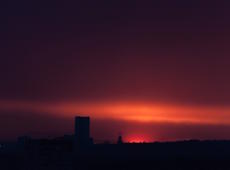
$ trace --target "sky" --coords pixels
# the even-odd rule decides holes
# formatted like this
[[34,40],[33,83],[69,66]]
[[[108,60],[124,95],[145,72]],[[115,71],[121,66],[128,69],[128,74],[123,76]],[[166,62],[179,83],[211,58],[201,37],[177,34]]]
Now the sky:
[[158,141],[196,139],[230,139],[230,56],[229,44],[230,40],[230,4],[227,0],[219,1],[186,1],[182,0],[150,1],[119,0],[113,1],[85,1],[61,2],[55,1],[41,2],[21,0],[23,1],[10,1],[1,6],[0,74],[0,140],[14,139],[21,135],[30,135],[34,137],[54,137],[73,133],[74,116],[81,115],[91,116],[91,135],[98,141],[108,140],[115,141],[120,133],[126,141]]

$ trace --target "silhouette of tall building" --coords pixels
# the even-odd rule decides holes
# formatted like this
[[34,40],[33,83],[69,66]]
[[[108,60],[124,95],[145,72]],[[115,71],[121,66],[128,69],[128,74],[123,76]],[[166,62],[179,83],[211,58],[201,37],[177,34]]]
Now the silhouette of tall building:
[[87,145],[91,143],[92,141],[90,137],[90,118],[88,117],[77,117],[79,116],[75,117],[75,136],[76,142],[77,144],[82,146],[83,145]]

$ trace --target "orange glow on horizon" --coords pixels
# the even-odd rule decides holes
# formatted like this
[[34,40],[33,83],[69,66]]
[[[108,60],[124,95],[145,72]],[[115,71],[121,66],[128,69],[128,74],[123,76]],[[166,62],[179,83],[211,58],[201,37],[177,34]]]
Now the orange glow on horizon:
[[87,115],[93,118],[102,119],[115,119],[127,121],[134,121],[143,123],[160,122],[183,123],[206,124],[222,124],[230,125],[230,107],[191,106],[184,106],[165,104],[134,103],[128,102],[116,102],[112,103],[106,102],[91,103],[69,102],[43,103],[33,102],[11,101],[0,101],[0,110],[9,110],[22,111],[35,112],[49,114],[61,117],[72,117],[78,115]]
[[148,136],[141,134],[143,135],[139,134],[134,134],[136,135],[132,135],[125,137],[125,142],[132,143],[144,143],[153,142],[153,140],[150,140]]

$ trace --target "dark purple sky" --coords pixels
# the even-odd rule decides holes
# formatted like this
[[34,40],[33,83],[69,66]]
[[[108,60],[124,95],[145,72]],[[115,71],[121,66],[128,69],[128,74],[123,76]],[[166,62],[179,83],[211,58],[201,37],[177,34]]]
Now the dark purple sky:
[[[223,1],[197,1],[167,0],[163,2],[123,1],[86,1],[82,3],[75,1],[70,3],[64,2],[44,2],[24,1],[11,1],[1,7],[1,15],[2,21],[1,25],[0,52],[0,99],[2,107],[0,114],[7,115],[4,107],[5,103],[14,106],[15,102],[39,102],[46,105],[53,102],[100,103],[111,102],[121,102],[162,103],[166,105],[186,106],[190,108],[203,107],[210,108],[214,107],[225,108],[230,106],[230,46],[230,4],[227,0]],[[32,111],[24,107],[23,110],[19,108],[15,109],[13,115],[24,116],[23,111]],[[149,129],[141,131],[149,134],[149,130],[155,129],[146,125]],[[7,136],[8,131],[1,131],[0,136]],[[112,128],[119,132],[120,126],[113,126]],[[15,133],[9,136],[20,135],[11,125]],[[25,120],[18,118],[23,122],[29,122],[29,118]],[[7,126],[12,123],[7,118]],[[223,135],[222,137],[230,138],[230,136]],[[218,132],[211,137],[215,138]],[[172,138],[181,138],[177,135]],[[191,137],[201,137],[192,135]],[[35,116],[38,114],[30,113]]]

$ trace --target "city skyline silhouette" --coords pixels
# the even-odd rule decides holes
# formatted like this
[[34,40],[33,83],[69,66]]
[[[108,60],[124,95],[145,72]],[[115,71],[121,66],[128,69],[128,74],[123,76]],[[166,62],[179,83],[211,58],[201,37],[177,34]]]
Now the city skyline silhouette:
[[[16,168],[21,169],[45,169],[49,170],[56,169],[90,169],[106,169],[109,167],[112,169],[136,169],[143,168],[176,169],[181,168],[194,169],[208,169],[212,168],[216,169],[229,168],[230,150],[230,140],[207,140],[203,141],[197,140],[189,140],[169,142],[155,142],[151,143],[139,142],[124,142],[121,135],[118,136],[117,143],[109,143],[105,141],[102,143],[94,143],[94,141],[90,134],[90,117],[76,116],[73,122],[75,129],[74,134],[70,135],[64,135],[57,138],[49,139],[34,139],[29,136],[23,136],[19,137],[16,143],[1,143],[0,152],[0,157],[2,161],[2,168],[12,169]],[[15,162],[12,164],[9,162]]]

